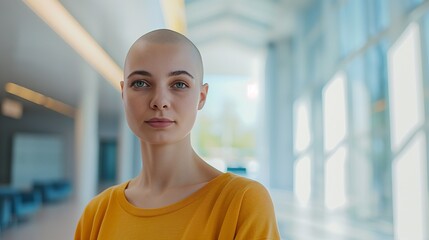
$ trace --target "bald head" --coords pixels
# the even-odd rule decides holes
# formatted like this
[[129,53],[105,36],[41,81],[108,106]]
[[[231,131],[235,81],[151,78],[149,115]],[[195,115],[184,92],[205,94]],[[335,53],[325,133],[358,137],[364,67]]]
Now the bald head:
[[138,39],[137,38],[136,42],[143,41],[145,41],[162,44],[185,43],[190,45],[195,48],[196,51],[198,51],[192,42],[187,38],[183,35],[177,32],[167,29],[159,29],[147,33],[143,35]]
[[[148,46],[155,45],[164,45],[169,46],[173,45],[186,51],[186,58],[182,61],[188,61],[196,66],[197,71],[195,77],[199,79],[202,84],[203,77],[203,67],[202,58],[200,53],[196,46],[187,38],[183,35],[174,31],[166,29],[158,29],[145,34],[136,40],[131,47],[129,51],[125,60],[125,64],[124,69],[127,69],[129,62],[132,57],[132,55],[139,54],[139,52],[144,51]],[[147,61],[151,61],[148,58]]]

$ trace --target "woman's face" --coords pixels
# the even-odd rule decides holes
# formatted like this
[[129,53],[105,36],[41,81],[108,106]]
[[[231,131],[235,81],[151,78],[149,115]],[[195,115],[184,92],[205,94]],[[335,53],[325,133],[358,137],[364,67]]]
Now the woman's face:
[[177,142],[188,137],[196,119],[197,111],[203,107],[208,89],[207,84],[203,85],[197,62],[188,46],[181,44],[164,44],[142,42],[132,48],[127,57],[124,73],[126,78],[121,82],[123,102],[128,123],[131,129],[142,141],[154,144],[164,144]]

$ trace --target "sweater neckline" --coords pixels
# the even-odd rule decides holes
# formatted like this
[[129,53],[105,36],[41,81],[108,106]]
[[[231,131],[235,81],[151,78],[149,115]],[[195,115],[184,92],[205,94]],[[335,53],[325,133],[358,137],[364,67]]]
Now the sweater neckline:
[[138,216],[153,216],[165,214],[178,210],[190,204],[202,196],[215,186],[221,184],[225,180],[231,177],[233,175],[230,173],[223,173],[211,180],[205,185],[201,188],[190,195],[179,201],[163,207],[159,208],[140,208],[133,205],[128,201],[125,195],[125,190],[129,184],[131,180],[128,181],[120,185],[116,190],[115,194],[120,206],[127,212],[133,215]]

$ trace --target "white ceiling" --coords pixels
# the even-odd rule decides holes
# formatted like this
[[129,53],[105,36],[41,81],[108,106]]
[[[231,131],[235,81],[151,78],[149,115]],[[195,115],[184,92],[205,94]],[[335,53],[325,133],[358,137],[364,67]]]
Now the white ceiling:
[[294,32],[299,13],[313,1],[307,0],[187,0],[186,14],[189,32],[189,36],[197,45],[201,51],[205,62],[206,74],[220,74],[249,76],[253,67],[255,62],[263,62],[260,58],[264,58],[267,43],[275,39],[290,37]]
[[[265,45],[270,39],[287,36],[293,33],[297,12],[311,2],[306,0],[195,0],[187,2],[187,12],[189,35],[202,52],[207,74],[246,74],[251,66],[254,58],[260,58],[263,54]],[[7,97],[17,99],[4,91],[3,85],[7,82],[14,82],[61,101],[74,107],[78,106],[83,79],[87,71],[92,71],[87,63],[21,1],[0,1],[0,99]],[[97,41],[121,68],[129,46],[141,35],[150,30],[163,27],[162,13],[157,0],[129,0],[125,1],[109,0],[62,0],[61,2],[66,8]],[[100,113],[102,117],[117,117],[121,107],[120,95],[108,82],[100,80]],[[20,99],[24,104],[25,111],[49,111]]]

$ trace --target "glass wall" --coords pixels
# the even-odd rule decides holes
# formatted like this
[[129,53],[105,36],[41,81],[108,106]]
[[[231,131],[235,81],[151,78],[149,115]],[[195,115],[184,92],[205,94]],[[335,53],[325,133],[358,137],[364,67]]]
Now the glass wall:
[[200,155],[215,167],[222,171],[229,171],[252,178],[256,178],[259,170],[259,163],[257,160],[256,143],[257,131],[256,133],[259,96],[259,87],[257,82],[248,77],[229,75],[208,75],[205,80],[209,85],[209,97],[204,107],[199,116],[193,135],[195,146]]
[[297,158],[294,165],[294,170],[295,174],[294,179],[294,192],[297,199],[300,205],[307,205],[310,199],[312,178],[311,174],[312,164],[310,152],[310,146],[312,139],[310,128],[310,118],[311,118],[309,106],[309,102],[307,98],[303,97],[303,98],[296,101],[294,105],[294,151]]
[[[293,36],[294,48],[293,62],[303,65],[294,69],[293,100],[294,134],[290,138],[294,146],[293,194],[299,208],[325,216],[324,221],[313,220],[327,233],[323,239],[333,239],[341,233],[324,225],[328,219],[345,232],[343,237],[352,235],[345,233],[351,229],[356,230],[355,239],[428,239],[429,210],[428,189],[428,129],[429,100],[427,96],[429,89],[429,7],[426,0],[346,0],[342,1],[321,1],[302,13],[303,22]],[[284,224],[294,222],[286,219]]]
[[427,170],[426,166],[427,160],[425,147],[426,145],[426,140],[423,127],[424,121],[424,108],[421,60],[420,37],[419,26],[415,23],[411,23],[389,50],[388,54],[389,72],[389,83],[391,135],[391,147],[394,155],[392,168],[393,178],[393,193],[395,230],[395,234],[400,239],[412,238],[413,239],[424,239],[426,222],[427,200],[426,192],[427,188]]

